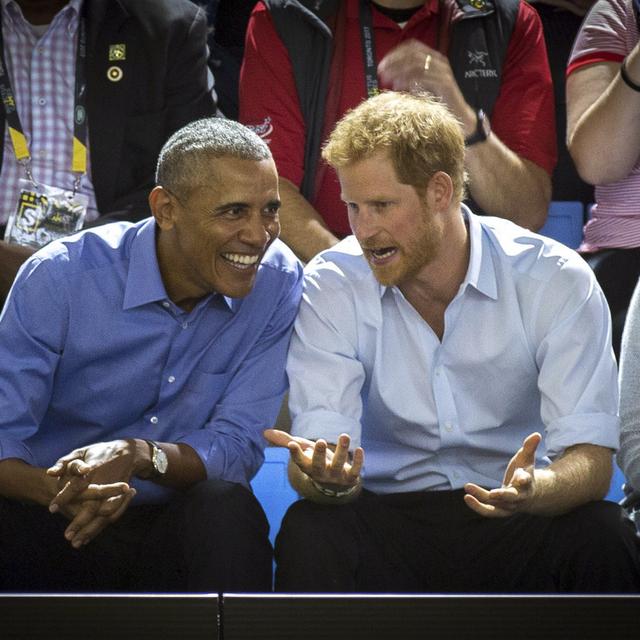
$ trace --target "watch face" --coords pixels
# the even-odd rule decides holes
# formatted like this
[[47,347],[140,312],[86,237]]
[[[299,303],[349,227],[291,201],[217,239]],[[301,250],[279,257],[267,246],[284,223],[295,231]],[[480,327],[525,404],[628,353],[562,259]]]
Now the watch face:
[[153,463],[154,467],[159,474],[165,474],[167,470],[168,466],[168,459],[165,452],[159,448],[154,449],[154,454]]

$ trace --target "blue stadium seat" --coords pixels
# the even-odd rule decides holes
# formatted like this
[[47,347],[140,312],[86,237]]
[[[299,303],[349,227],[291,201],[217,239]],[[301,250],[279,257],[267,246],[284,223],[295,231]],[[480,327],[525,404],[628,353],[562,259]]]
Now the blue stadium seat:
[[294,501],[298,499],[298,495],[289,484],[287,474],[287,469],[289,457],[289,453],[287,449],[279,447],[266,447],[265,452],[265,462],[251,483],[254,493],[260,502],[266,514],[270,527],[270,540],[273,545],[283,517],[287,509]]
[[555,201],[550,204],[547,221],[539,233],[559,241],[571,248],[576,249],[580,244],[582,240],[584,219],[584,208],[582,203],[577,201]]
[[622,487],[626,479],[614,459],[613,468],[613,473],[609,491],[605,498],[607,500],[615,502],[619,502],[625,496]]

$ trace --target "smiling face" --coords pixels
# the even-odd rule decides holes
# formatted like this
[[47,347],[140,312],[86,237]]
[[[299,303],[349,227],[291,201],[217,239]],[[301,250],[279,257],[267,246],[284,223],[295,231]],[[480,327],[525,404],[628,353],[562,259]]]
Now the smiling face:
[[252,289],[260,262],[268,247],[279,234],[280,228],[278,216],[279,201],[277,172],[273,160],[243,160],[227,156],[208,160],[203,163],[205,174],[201,183],[184,194],[175,194],[162,187],[156,187],[151,195],[150,202],[160,230],[157,243],[158,257],[161,272],[169,297],[178,305],[192,307],[194,302],[213,291],[234,298],[246,297]]
[[438,257],[444,231],[441,221],[429,209],[426,197],[421,197],[413,186],[399,182],[392,163],[386,153],[379,153],[368,158],[337,169],[342,189],[342,197],[346,204],[351,227],[376,278],[382,284],[388,286],[401,286],[417,276],[433,261]]

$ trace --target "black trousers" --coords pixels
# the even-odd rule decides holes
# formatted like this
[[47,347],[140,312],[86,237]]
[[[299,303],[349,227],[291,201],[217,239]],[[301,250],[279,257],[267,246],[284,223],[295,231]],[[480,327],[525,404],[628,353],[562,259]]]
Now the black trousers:
[[268,537],[268,524],[260,504],[250,491],[240,485],[210,479],[198,484],[166,504],[131,506],[121,519],[109,526],[85,547],[76,550],[62,537],[68,521],[60,514],[50,514],[44,507],[0,499],[0,592],[264,592],[272,590],[272,550]]
[[522,514],[503,519],[488,519],[478,515],[464,504],[462,491],[425,492],[380,496],[366,492],[347,506],[323,506],[304,500],[294,503],[287,513],[276,541],[276,592],[488,593],[627,593],[640,591],[639,550],[634,527],[615,503],[601,501],[589,503],[565,515],[549,518]]

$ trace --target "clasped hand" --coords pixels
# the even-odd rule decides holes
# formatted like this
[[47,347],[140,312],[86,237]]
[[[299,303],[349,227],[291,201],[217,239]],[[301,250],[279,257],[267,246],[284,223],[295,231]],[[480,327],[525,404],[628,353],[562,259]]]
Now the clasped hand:
[[64,535],[74,548],[79,548],[92,540],[107,526],[121,517],[126,510],[135,494],[135,490],[128,485],[133,471],[135,443],[125,440],[116,440],[111,442],[99,443],[77,449],[62,457],[51,467],[47,470],[47,475],[57,479],[57,492],[50,503],[49,508],[51,512],[61,511],[70,521]]
[[265,438],[274,445],[288,448],[292,459],[299,469],[316,483],[335,489],[345,489],[356,485],[359,481],[364,459],[364,450],[359,447],[355,449],[351,460],[349,455],[350,437],[346,434],[341,434],[333,451],[324,439],[314,441],[299,437],[295,437],[283,431],[268,428],[264,433]]
[[472,483],[468,483],[464,486],[466,493],[464,497],[466,505],[484,517],[508,517],[517,512],[527,511],[535,497],[535,453],[543,437],[537,432],[526,437],[521,447],[511,459],[506,469],[501,487],[493,490],[488,490]]

